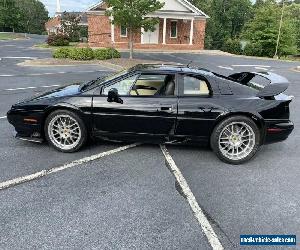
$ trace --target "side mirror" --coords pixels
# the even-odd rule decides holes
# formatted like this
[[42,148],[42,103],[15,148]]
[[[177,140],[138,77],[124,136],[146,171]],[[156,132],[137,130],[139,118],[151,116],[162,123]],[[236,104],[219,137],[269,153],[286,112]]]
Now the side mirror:
[[118,103],[123,104],[123,100],[119,97],[118,90],[115,88],[113,88],[109,90],[108,95],[107,101],[110,102],[114,102]]

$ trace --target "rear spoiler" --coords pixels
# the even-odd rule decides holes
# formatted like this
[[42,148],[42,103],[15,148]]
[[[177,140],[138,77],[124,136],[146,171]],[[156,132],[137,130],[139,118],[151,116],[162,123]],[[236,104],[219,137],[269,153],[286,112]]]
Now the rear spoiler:
[[257,93],[257,97],[272,97],[280,94],[287,90],[287,89],[289,85],[289,81],[284,77],[274,73],[270,72],[244,72],[240,73],[236,73],[228,77],[232,80],[235,81],[247,86],[250,82],[255,76],[260,76],[268,80],[269,80],[270,84],[266,86],[263,86],[259,84],[255,83],[250,83],[255,85],[261,90]]

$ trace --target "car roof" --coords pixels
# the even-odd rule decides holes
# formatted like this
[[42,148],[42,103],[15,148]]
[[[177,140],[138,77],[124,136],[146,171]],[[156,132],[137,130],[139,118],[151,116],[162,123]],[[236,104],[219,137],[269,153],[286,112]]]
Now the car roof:
[[193,67],[190,67],[186,65],[178,64],[163,63],[161,64],[139,64],[128,70],[131,71],[138,71],[143,73],[154,72],[158,72],[156,73],[163,72],[181,73],[185,73],[188,74],[188,73],[192,74],[209,75],[213,77],[214,73],[206,69]]

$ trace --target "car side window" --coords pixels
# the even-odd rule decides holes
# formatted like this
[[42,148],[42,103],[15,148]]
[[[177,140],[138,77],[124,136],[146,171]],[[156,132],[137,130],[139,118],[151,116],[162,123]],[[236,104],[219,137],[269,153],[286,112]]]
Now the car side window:
[[210,91],[207,82],[204,80],[203,79],[192,76],[185,76],[183,77],[184,85],[184,95],[201,95],[206,96],[210,94]]
[[138,75],[135,75],[128,78],[121,80],[120,81],[113,84],[104,88],[102,94],[102,95],[107,96],[109,91],[109,90],[113,89],[113,88],[118,90],[118,94],[121,96],[125,96],[129,95],[129,93],[132,88],[132,87],[136,80],[137,76]]
[[131,90],[130,93],[131,96],[174,96],[175,90],[175,75],[171,74],[157,75],[150,75],[142,74],[137,80]]

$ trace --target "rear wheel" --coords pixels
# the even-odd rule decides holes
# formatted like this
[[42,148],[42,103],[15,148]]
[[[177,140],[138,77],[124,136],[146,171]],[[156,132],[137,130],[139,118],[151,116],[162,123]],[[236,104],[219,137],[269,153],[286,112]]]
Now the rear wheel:
[[234,164],[241,164],[250,160],[256,153],[260,147],[260,132],[257,126],[254,121],[247,117],[241,116],[234,116],[236,117],[231,117],[218,124],[214,130],[211,137],[211,145],[213,150],[219,158],[223,161],[227,163]]
[[87,140],[87,132],[84,124],[82,120],[79,116],[72,112],[67,110],[57,110],[50,114],[47,118],[45,124],[45,133],[47,141],[57,150],[67,153],[75,152],[79,150],[83,146]]

